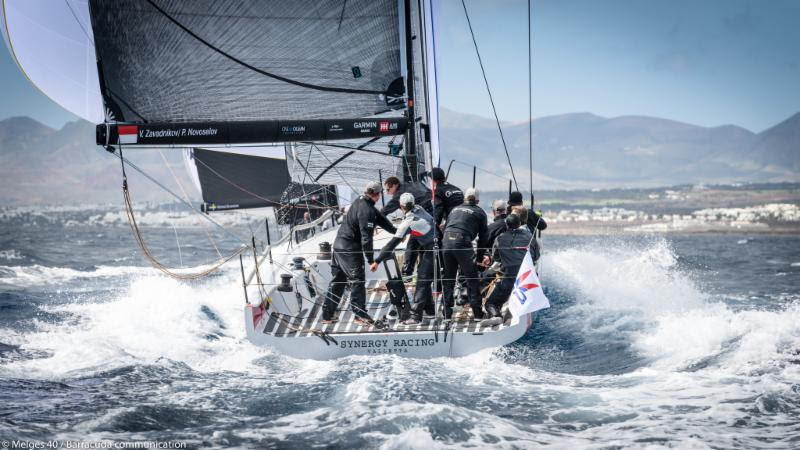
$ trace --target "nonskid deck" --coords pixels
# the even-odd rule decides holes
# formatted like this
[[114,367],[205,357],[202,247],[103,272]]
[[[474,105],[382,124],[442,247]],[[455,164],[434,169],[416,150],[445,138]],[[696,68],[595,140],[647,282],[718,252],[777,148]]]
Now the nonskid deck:
[[[396,318],[384,320],[385,327],[366,326],[354,323],[355,316],[351,310],[347,294],[337,310],[338,322],[331,324],[322,324],[322,305],[324,301],[324,293],[319,293],[309,311],[303,310],[296,314],[282,314],[274,311],[278,308],[270,308],[266,317],[266,324],[261,332],[278,337],[301,337],[312,336],[317,332],[322,332],[328,335],[369,334],[403,333],[445,331],[446,325],[439,319],[425,318],[417,325],[403,325]],[[379,280],[369,280],[367,284],[367,310],[373,319],[384,319],[391,307],[388,293]],[[481,322],[470,321],[451,321],[447,328],[449,332],[477,334],[498,331],[511,325],[509,319],[505,323],[488,326],[481,326]],[[413,297],[413,289],[408,288],[407,292],[409,299]],[[290,305],[281,305],[288,310]]]

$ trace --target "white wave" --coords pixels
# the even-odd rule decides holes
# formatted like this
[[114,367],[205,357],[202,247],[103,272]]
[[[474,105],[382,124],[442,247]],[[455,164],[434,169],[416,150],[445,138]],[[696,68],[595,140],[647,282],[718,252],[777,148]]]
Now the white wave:
[[0,258],[9,261],[16,260],[20,260],[24,258],[24,257],[19,251],[14,249],[8,250],[0,250]]
[[[800,349],[800,323],[797,305],[778,311],[747,310],[736,311],[702,291],[690,273],[679,268],[676,257],[665,239],[640,245],[614,243],[567,249],[546,256],[544,265],[549,271],[545,273],[545,283],[550,282],[572,293],[577,302],[562,314],[566,317],[573,316],[587,333],[611,333],[626,336],[637,350],[655,361],[651,368],[677,369],[686,367],[729,350],[736,341],[737,348],[718,363],[724,365],[736,360],[732,368],[752,359],[755,364],[767,364],[783,351],[784,345],[791,344]],[[746,352],[744,344],[753,340],[760,342],[759,352]]]
[[83,271],[61,267],[50,267],[39,265],[29,266],[0,266],[0,283],[22,286],[49,285],[54,285],[76,280],[155,274],[155,270],[148,267],[126,266],[100,266],[91,271]]
[[800,262],[795,262],[790,264],[791,267],[800,267]]
[[235,274],[216,278],[200,284],[188,284],[157,275],[133,277],[127,290],[112,299],[44,306],[45,311],[65,315],[72,319],[63,323],[36,322],[33,330],[17,338],[25,349],[42,351],[51,355],[47,358],[19,361],[3,366],[0,370],[20,374],[24,373],[26,377],[58,378],[78,373],[83,374],[133,364],[153,364],[164,358],[184,363],[197,370],[245,370],[260,354],[254,347],[243,343],[244,337],[241,287],[234,280]]

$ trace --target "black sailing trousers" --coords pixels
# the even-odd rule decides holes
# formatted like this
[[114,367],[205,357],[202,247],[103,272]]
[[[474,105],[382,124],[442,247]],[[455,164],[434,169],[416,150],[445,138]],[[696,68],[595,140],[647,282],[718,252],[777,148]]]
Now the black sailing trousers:
[[[434,258],[433,251],[433,243],[425,246],[416,245],[415,258],[419,257],[419,264],[417,267],[417,278],[414,298],[410,308],[411,317],[417,320],[421,320],[424,310],[433,311],[434,309],[432,295],[433,271],[433,265]],[[412,239],[411,242],[416,241]]]
[[345,287],[349,285],[351,309],[356,316],[364,318],[370,318],[366,310],[365,268],[363,252],[335,249],[334,247],[332,256],[331,267],[332,279],[328,289],[323,307],[323,320],[329,320],[333,318],[342,299]]
[[[502,317],[502,307],[508,300],[514,288],[515,280],[515,275],[511,275],[509,276],[505,276],[495,281],[495,285],[491,293],[487,299],[485,307],[490,319],[491,317]],[[516,271],[510,272],[506,272],[516,274]]]
[[447,231],[444,233],[442,249],[444,264],[443,289],[445,309],[445,317],[449,319],[454,303],[454,289],[456,274],[460,270],[466,281],[469,302],[475,318],[479,319],[483,317],[479,286],[478,274],[475,265],[475,253],[471,242],[465,234],[459,232]]

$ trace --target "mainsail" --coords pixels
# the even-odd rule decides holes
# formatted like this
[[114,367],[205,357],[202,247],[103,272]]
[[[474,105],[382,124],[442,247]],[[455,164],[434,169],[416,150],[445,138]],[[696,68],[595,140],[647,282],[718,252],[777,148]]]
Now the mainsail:
[[[169,142],[150,140],[136,144],[183,145],[184,130],[205,133],[209,143],[222,144],[308,140],[350,139],[363,135],[402,134],[406,123],[388,118],[389,127],[360,128],[361,119],[402,107],[403,84],[400,70],[398,9],[394,0],[327,1],[309,0],[242,1],[224,0],[121,0],[113,2],[90,0],[90,8],[102,95],[117,122],[137,122],[146,124],[139,136],[167,137]],[[182,129],[175,124],[192,124]]]
[[[67,0],[58,3],[45,0],[2,0],[3,35],[22,70],[44,93],[75,114],[98,124],[97,143],[106,146],[199,148],[214,152],[214,163],[235,168],[243,159],[240,145],[286,144],[286,166],[275,172],[276,160],[254,160],[275,180],[288,179],[299,184],[335,184],[341,192],[360,189],[366,181],[376,181],[389,176],[412,177],[438,163],[438,107],[436,71],[436,19],[439,9],[438,0],[283,0],[261,1],[207,0]],[[263,198],[275,199],[274,190],[242,189],[253,193],[250,203],[221,190],[231,186],[208,181],[199,182],[197,162],[189,160],[187,165],[207,204],[265,205]],[[409,121],[410,97],[414,99],[414,121]],[[413,77],[413,95],[406,94]]]

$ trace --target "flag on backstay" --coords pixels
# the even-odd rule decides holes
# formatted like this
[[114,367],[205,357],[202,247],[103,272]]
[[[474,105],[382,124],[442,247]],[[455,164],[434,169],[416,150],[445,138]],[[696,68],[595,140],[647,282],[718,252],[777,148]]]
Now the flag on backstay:
[[528,251],[519,270],[514,284],[514,288],[510,296],[508,306],[510,311],[514,317],[519,317],[545,308],[549,308],[550,304],[542,289],[530,252]]

